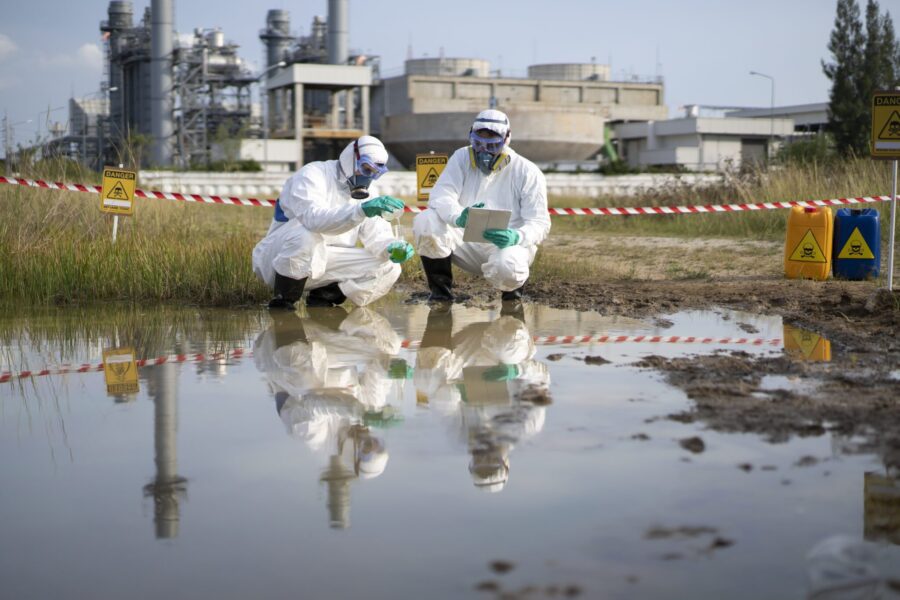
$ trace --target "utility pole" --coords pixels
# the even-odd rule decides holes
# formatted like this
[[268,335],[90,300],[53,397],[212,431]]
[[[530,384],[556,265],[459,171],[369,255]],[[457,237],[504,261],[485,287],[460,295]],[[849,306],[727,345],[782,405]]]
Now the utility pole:
[[769,158],[773,150],[774,136],[774,108],[775,86],[775,78],[769,75],[754,71],[750,71],[750,75],[754,75],[769,79],[771,84],[770,103],[770,131],[769,142],[767,152],[767,159]]

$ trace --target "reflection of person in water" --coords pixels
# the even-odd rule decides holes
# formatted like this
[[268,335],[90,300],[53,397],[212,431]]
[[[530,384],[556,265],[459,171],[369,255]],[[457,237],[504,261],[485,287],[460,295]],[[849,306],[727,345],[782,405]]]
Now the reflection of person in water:
[[370,309],[358,308],[349,313],[339,307],[309,309],[310,317],[302,319],[295,313],[273,314],[276,322],[258,337],[254,345],[254,359],[259,370],[265,373],[275,397],[277,411],[290,435],[303,440],[313,451],[325,449],[332,453],[320,479],[328,485],[328,503],[332,527],[349,527],[349,491],[351,481],[376,477],[385,470],[389,456],[383,441],[371,428],[389,424],[396,419],[388,400],[392,392],[400,394],[409,370],[404,361],[390,358],[400,350],[401,340],[384,318]]
[[418,354],[414,380],[419,401],[448,414],[458,414],[471,457],[469,471],[476,487],[489,491],[499,491],[504,487],[509,475],[509,454],[515,444],[541,431],[545,417],[545,407],[549,402],[549,373],[546,365],[533,359],[535,348],[532,337],[520,316],[502,316],[495,321],[472,323],[454,335],[452,331],[452,311],[443,308],[431,310]]

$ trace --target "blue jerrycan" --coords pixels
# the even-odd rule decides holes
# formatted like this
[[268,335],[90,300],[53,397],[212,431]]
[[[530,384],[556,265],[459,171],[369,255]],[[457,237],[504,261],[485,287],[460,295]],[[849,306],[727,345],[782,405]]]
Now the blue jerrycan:
[[877,278],[880,268],[880,235],[879,212],[874,208],[860,209],[837,209],[834,226],[833,261],[833,272],[835,277],[853,280]]

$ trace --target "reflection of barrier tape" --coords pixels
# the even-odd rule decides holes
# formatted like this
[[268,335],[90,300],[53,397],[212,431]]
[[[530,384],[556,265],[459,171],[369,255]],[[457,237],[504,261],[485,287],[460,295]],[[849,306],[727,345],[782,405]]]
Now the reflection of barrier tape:
[[[662,336],[640,335],[636,336],[618,335],[586,335],[582,336],[534,336],[533,340],[536,345],[554,345],[596,343],[650,343],[673,344],[730,345],[781,346],[782,340],[778,338],[769,339],[757,338],[735,338],[727,337],[721,338],[686,336]],[[412,340],[404,340],[401,345],[404,348],[414,349],[419,347],[421,342]]]
[[[676,214],[727,213],[733,212],[781,209],[795,207],[817,207],[837,205],[862,204],[891,201],[891,196],[872,196],[864,197],[801,201],[787,201],[714,205],[667,206],[607,208],[549,208],[549,214],[559,216],[671,215]],[[243,198],[140,190],[136,189],[134,195],[140,198],[159,199],[216,204],[228,204],[246,206],[273,207],[277,200],[269,199]],[[81,192],[100,193],[102,187],[5,177],[0,176],[0,183],[48,189]],[[405,212],[418,213],[424,211],[426,207],[406,206]]]
[[[532,338],[536,345],[556,345],[594,343],[650,343],[673,344],[728,345],[781,346],[782,340],[778,338],[769,339],[757,338],[736,338],[726,337],[722,338],[689,336],[615,335],[584,335],[582,336],[536,336]],[[250,358],[253,352],[238,348],[226,352],[207,354],[175,354],[149,359],[142,359],[135,361],[138,367],[153,366],[170,363],[203,362],[234,358]],[[39,370],[26,370],[18,372],[0,372],[0,383],[26,378],[73,373],[100,372],[104,371],[104,364],[62,365],[58,367]],[[422,343],[417,340],[402,340],[401,347],[407,349],[418,349]]]
[[[149,359],[136,360],[135,363],[138,367],[155,366],[167,363],[178,363],[215,361],[232,358],[237,359],[252,356],[252,352],[245,351],[244,349],[239,348],[226,352],[207,354],[200,353],[194,354],[175,354]],[[16,372],[0,372],[0,383],[20,379],[50,375],[57,375],[73,373],[100,372],[104,371],[104,363],[97,364],[65,365],[35,371],[27,370]]]

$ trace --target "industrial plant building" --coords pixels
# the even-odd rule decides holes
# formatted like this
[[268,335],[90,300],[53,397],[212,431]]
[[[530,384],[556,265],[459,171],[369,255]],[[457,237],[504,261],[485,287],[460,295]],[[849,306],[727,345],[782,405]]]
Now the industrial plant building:
[[220,161],[255,161],[268,173],[288,172],[309,161],[336,157],[347,141],[368,133],[382,138],[397,166],[409,167],[418,152],[450,152],[464,145],[473,114],[492,106],[510,114],[514,148],[540,165],[579,164],[615,153],[609,139],[615,134],[620,154],[633,166],[678,165],[695,170],[714,169],[771,153],[772,137],[789,134],[794,126],[790,118],[764,120],[760,114],[733,115],[713,123],[706,119],[668,119],[662,79],[658,77],[611,81],[609,65],[588,63],[530,65],[526,77],[506,77],[479,58],[409,58],[402,75],[381,78],[379,58],[350,50],[348,0],[328,0],[328,18],[314,17],[307,36],[293,36],[289,11],[268,9],[259,37],[265,48],[266,64],[259,72],[251,72],[235,44],[229,43],[221,29],[195,29],[189,34],[176,34],[171,0],[153,0],[136,22],[132,1],[112,0],[100,27],[106,46],[105,72],[100,95],[70,101],[68,129],[43,145],[42,151],[74,158],[95,168],[118,162],[158,168],[210,168]]

